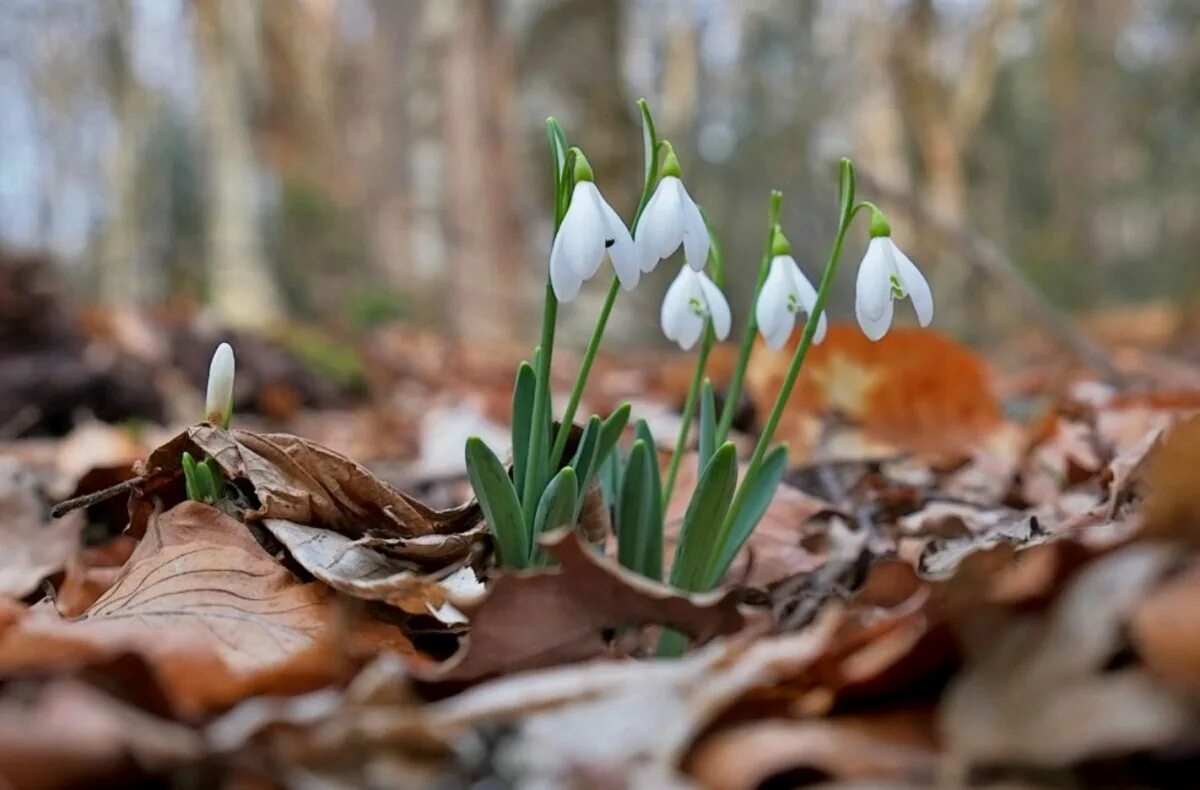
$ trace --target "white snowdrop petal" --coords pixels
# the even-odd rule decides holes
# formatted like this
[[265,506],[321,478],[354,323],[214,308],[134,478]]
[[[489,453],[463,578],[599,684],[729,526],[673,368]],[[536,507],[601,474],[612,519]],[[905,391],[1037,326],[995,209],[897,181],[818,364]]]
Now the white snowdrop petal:
[[612,263],[617,276],[625,290],[633,290],[639,282],[641,271],[639,264],[638,255],[633,239],[620,217],[597,192],[601,212],[604,222],[606,239],[611,239],[612,243],[607,249],[608,256]]
[[593,201],[581,183],[576,186],[571,203],[556,235],[556,243],[561,242],[560,254],[565,262],[580,280],[587,280],[600,265],[604,254],[604,241]]
[[893,303],[889,298],[886,302],[883,314],[878,316],[872,316],[863,312],[856,300],[856,316],[863,331],[870,340],[876,341],[882,338],[888,331],[892,322],[894,307]]
[[912,261],[893,243],[892,249],[898,277],[902,286],[911,300],[919,322],[922,327],[928,326],[932,319],[933,313],[933,298],[929,284],[922,274]]
[[677,341],[685,318],[690,314],[690,308],[688,304],[689,292],[689,283],[682,269],[668,288],[664,297],[661,310],[661,324],[665,335],[669,340]]
[[206,393],[205,418],[223,423],[227,421],[232,410],[233,391],[235,376],[235,360],[232,346],[223,341],[215,350],[211,360]]
[[824,311],[822,311],[818,321],[818,325],[813,337],[813,342],[816,344],[820,344],[825,338],[828,328],[828,322]]
[[785,342],[794,326],[794,315],[787,309],[788,297],[792,284],[792,279],[780,258],[776,257],[772,260],[767,278],[764,283],[755,306],[755,319],[764,338],[772,348],[779,348],[783,343],[773,344],[772,339],[781,336]]
[[873,238],[869,244],[858,271],[856,282],[856,313],[877,322],[891,308],[891,291],[890,276],[895,268],[884,238]]
[[640,269],[644,273],[649,273],[655,269],[660,259],[656,253],[656,249],[651,242],[651,238],[654,234],[651,229],[660,223],[659,212],[659,206],[662,193],[660,184],[655,190],[643,211],[638,219],[634,236],[635,249]]
[[678,179],[669,175],[661,180],[655,192],[660,193],[654,220],[648,227],[647,243],[648,248],[657,260],[668,258],[678,249],[683,239],[683,229],[678,186],[682,186]]
[[682,226],[682,239],[685,252],[685,260],[692,269],[699,272],[704,270],[708,257],[710,242],[708,231],[701,212],[684,187],[681,181],[678,187]]
[[694,347],[704,331],[707,322],[702,318],[689,310],[681,326],[681,330],[676,340],[682,350],[687,351]]
[[708,277],[704,273],[698,274],[699,284],[703,293],[703,298],[712,321],[714,332],[718,340],[726,340],[730,334],[732,318],[728,301],[718,286]]
[[579,277],[564,251],[564,235],[560,232],[554,241],[551,252],[550,263],[550,278],[555,295],[559,302],[566,303],[571,301],[579,294],[583,280]]
[[792,325],[782,324],[776,332],[763,334],[764,340],[769,348],[774,351],[779,351],[785,346],[791,334]]
[[[578,230],[581,240],[587,245],[584,251],[576,258],[576,271],[584,281],[591,279],[601,266],[606,253],[608,236],[602,206],[604,202],[593,182],[581,182],[576,187],[576,198],[580,200],[580,216]],[[572,210],[577,205],[573,199]]]
[[[813,314],[818,294],[816,289],[791,256],[784,256],[789,265],[787,269],[791,279],[791,283],[797,295],[797,300],[807,315],[809,320],[813,320]],[[821,312],[813,338],[813,342],[818,344],[822,342],[827,332],[828,322],[824,311]]]

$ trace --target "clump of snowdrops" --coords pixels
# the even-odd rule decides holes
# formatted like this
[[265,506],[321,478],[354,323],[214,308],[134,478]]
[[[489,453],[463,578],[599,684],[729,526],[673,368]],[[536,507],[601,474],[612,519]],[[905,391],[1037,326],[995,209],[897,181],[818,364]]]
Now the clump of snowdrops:
[[[518,371],[512,400],[512,472],[481,439],[470,438],[465,449],[469,478],[493,534],[500,563],[513,570],[547,562],[536,541],[542,532],[577,522],[588,487],[602,477],[612,505],[619,563],[636,573],[692,592],[716,587],[766,511],[787,468],[787,447],[773,444],[773,436],[808,351],[826,332],[825,306],[853,220],[864,211],[869,217],[870,241],[856,277],[856,317],[866,335],[876,341],[889,330],[895,301],[910,297],[921,326],[932,320],[932,294],[922,274],[894,243],[886,216],[872,202],[856,202],[854,171],[849,159],[841,159],[838,189],[838,226],[819,285],[815,288],[791,253],[791,244],[780,225],[781,193],[771,192],[764,252],[757,274],[754,309],[747,312],[737,360],[720,411],[705,371],[711,345],[730,337],[733,315],[722,289],[727,277],[745,274],[727,270],[710,224],[684,184],[681,164],[670,142],[659,138],[646,102],[640,101],[644,149],[644,178],[636,211],[627,227],[596,187],[594,173],[583,151],[569,145],[562,127],[552,118],[547,121],[553,166],[555,225],[544,297],[540,343]],[[645,420],[636,420],[629,448],[620,445],[632,412],[628,403],[606,417],[586,416],[570,457],[565,455],[583,394],[615,300],[682,248],[684,259],[662,302],[661,323],[664,334],[686,352],[695,349],[696,363],[674,448],[665,470],[660,469],[656,440]],[[757,332],[772,349],[784,348],[801,315],[806,318],[785,377],[751,456],[741,464],[728,435]],[[608,260],[613,276],[565,408],[556,419],[551,409],[550,377],[559,307],[572,302]],[[668,578],[664,579],[663,540],[664,514],[686,451],[693,422],[698,422],[698,483],[690,498]],[[682,636],[667,631],[660,642],[660,654],[677,655],[687,644]]]

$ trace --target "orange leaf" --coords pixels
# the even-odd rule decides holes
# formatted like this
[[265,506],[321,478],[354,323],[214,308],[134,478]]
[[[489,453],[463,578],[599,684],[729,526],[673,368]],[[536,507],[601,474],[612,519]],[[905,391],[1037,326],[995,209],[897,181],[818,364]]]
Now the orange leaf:
[[[853,325],[834,323],[822,344],[811,347],[775,438],[790,442],[794,458],[809,457],[828,440],[823,421],[834,417],[859,428],[868,445],[940,455],[958,454],[976,445],[1002,422],[1001,409],[989,385],[986,367],[967,347],[936,331],[901,327],[893,329],[880,341],[872,342]],[[762,416],[771,408],[788,369],[800,332],[795,333],[786,349],[774,353],[758,340],[747,375],[747,390]]]

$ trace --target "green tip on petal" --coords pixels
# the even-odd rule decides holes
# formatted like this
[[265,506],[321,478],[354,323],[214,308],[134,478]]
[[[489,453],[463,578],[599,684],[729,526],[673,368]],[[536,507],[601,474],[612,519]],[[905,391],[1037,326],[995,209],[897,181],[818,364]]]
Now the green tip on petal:
[[869,228],[870,238],[891,237],[891,228],[885,215],[877,207],[871,206],[871,216]]
[[661,177],[673,176],[679,179],[682,174],[679,162],[672,145],[668,141],[663,141],[661,145],[664,152],[663,163],[661,169]]
[[574,155],[574,180],[576,183],[585,181],[590,182],[594,181],[594,173],[584,153],[577,147],[572,147],[571,151]]
[[772,257],[791,255],[792,248],[789,240],[778,225],[776,225],[773,236],[772,243]]

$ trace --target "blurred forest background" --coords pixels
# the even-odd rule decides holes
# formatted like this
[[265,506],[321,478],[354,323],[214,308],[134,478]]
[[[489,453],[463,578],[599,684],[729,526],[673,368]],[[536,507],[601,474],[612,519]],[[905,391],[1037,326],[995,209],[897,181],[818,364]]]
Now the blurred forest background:
[[[1200,4],[1192,0],[34,0],[4,0],[0,12],[0,244],[12,254],[43,254],[84,297],[112,306],[200,310],[228,325],[250,327],[307,320],[348,332],[399,318],[436,326],[459,338],[532,338],[549,247],[548,162],[542,120],[553,113],[589,155],[609,201],[628,219],[640,188],[641,144],[634,100],[645,95],[680,154],[691,192],[711,215],[727,249],[736,312],[743,315],[760,253],[768,189],[784,189],[786,226],[810,275],[818,275],[834,228],[836,159],[850,154],[861,168],[860,195],[875,198],[894,215],[895,234],[936,282],[940,326],[978,344],[1027,323],[1026,307],[969,264],[986,238],[1063,309],[1105,309],[1136,302],[1182,306],[1194,302],[1200,285],[1193,257],[1200,246]],[[657,322],[657,299],[675,267],[663,266],[649,287],[618,303],[618,334],[633,342]],[[580,332],[593,318],[586,302],[563,317]],[[834,309],[848,309],[853,277],[845,277]],[[848,262],[866,240],[856,237]]]

